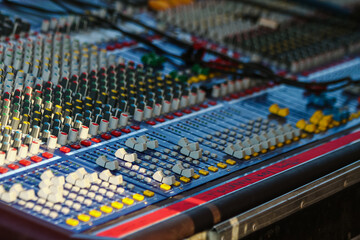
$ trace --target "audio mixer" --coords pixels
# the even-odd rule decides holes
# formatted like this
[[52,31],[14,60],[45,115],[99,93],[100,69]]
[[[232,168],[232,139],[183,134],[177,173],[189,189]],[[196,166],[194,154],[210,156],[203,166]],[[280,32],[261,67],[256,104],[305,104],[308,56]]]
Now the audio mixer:
[[[124,238],[152,225],[212,201],[216,197],[213,191],[206,200],[199,196],[222,186],[231,187],[228,179],[243,179],[273,164],[289,161],[288,165],[306,165],[307,160],[316,161],[316,156],[355,144],[360,138],[358,127],[360,123],[360,57],[360,30],[357,22],[348,15],[331,16],[310,5],[304,5],[294,1],[207,1],[203,0],[155,1],[42,1],[2,0],[0,4],[0,104],[1,108],[0,187],[1,224],[13,229],[15,222],[26,224],[36,239],[116,237]],[[324,5],[331,13],[336,3],[341,14],[357,1],[332,1]],[[358,160],[360,147],[355,147],[351,156],[344,162]],[[145,239],[151,235],[134,235],[134,238]],[[284,167],[274,173],[279,174],[289,168]],[[297,156],[302,162],[290,162]],[[260,180],[253,177],[251,185]],[[52,237],[47,236],[47,231],[52,231]],[[239,202],[252,200],[240,198]]]

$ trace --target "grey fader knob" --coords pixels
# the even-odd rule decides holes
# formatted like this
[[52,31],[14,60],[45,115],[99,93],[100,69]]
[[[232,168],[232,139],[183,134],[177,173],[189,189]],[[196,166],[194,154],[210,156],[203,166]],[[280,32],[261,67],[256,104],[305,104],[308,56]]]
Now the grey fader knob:
[[105,155],[101,155],[103,156],[98,157],[96,161],[96,164],[102,167],[105,167],[106,163],[109,162],[109,161]]

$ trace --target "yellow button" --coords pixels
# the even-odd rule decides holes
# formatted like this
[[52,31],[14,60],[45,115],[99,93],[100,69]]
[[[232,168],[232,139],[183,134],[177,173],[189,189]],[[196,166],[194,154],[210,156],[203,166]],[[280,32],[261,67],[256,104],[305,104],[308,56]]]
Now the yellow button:
[[306,133],[302,133],[301,136],[301,138],[306,138],[307,136],[307,134]]
[[315,112],[314,113],[310,118],[309,121],[311,122],[309,123],[318,124],[321,119],[322,119],[323,115],[323,114],[321,110],[319,110]]
[[321,132],[326,131],[326,129],[328,128],[319,126],[318,128],[319,132]]
[[160,188],[166,191],[167,191],[171,189],[171,186],[167,184],[164,183],[160,185]]
[[123,208],[123,204],[119,202],[115,201],[111,203],[111,206],[116,209],[119,209]]
[[198,75],[198,77],[200,81],[204,81],[207,80],[207,76],[203,74],[199,74],[201,75]]
[[217,172],[218,170],[219,169],[213,166],[209,166],[208,169],[213,172]]
[[331,115],[324,115],[322,119],[320,120],[325,120],[329,123],[333,120],[333,116]]
[[66,220],[66,224],[67,224],[74,227],[75,225],[76,227],[79,223],[79,221],[75,219],[71,218],[69,218]]
[[79,220],[83,222],[88,222],[90,220],[90,216],[89,216],[85,214],[79,214],[78,217]]
[[330,121],[324,118],[322,119],[321,119],[318,125],[319,125],[319,127],[323,128],[327,128],[330,122]]
[[320,110],[318,110],[314,112],[312,116],[313,117],[314,116],[315,117],[322,118],[323,114],[324,113]]
[[304,130],[308,132],[312,133],[316,130],[316,126],[313,124],[308,124],[306,125]]
[[276,103],[272,104],[269,108],[269,112],[273,114],[277,114],[280,109],[278,105],[279,104],[274,104]]
[[144,200],[144,196],[140,194],[137,193],[133,195],[133,199],[137,200],[138,201],[143,201]]
[[153,197],[154,196],[154,192],[153,192],[149,190],[146,190],[142,193],[146,196],[149,197]]
[[199,179],[200,177],[200,175],[196,174],[195,174],[191,177],[194,179]]
[[249,160],[251,157],[248,155],[247,154],[244,158],[244,160]]
[[316,125],[320,122],[320,118],[316,117],[311,117],[309,120],[309,122]]
[[235,165],[236,163],[237,162],[231,159],[228,159],[227,158],[226,163],[230,165]]
[[180,186],[181,183],[179,181],[175,181],[173,184],[173,186],[177,187]]
[[126,198],[122,199],[122,202],[127,205],[132,205],[134,202],[134,200],[129,198]]
[[199,82],[199,78],[198,78],[194,76],[190,77],[191,78],[187,81],[190,83],[195,83]]
[[181,178],[180,176],[180,181],[187,183],[190,182],[190,179],[186,177],[182,176]]
[[263,149],[262,148],[261,153],[263,153],[263,154],[267,152],[267,149]]
[[218,167],[223,169],[227,167],[227,164],[219,162],[217,165]]
[[282,117],[287,117],[285,116],[289,115],[289,108],[283,108],[279,110],[277,114]]
[[89,214],[94,217],[96,217],[96,218],[101,216],[102,214],[100,211],[96,210],[93,210],[89,211]]
[[103,212],[107,213],[111,213],[113,209],[110,207],[105,205],[103,206],[99,209]]
[[199,171],[200,174],[205,176],[209,174],[209,172],[205,170],[202,169],[200,170]]
[[300,129],[304,129],[306,125],[306,121],[304,119],[300,119],[296,124],[296,127]]
[[340,122],[336,121],[334,121],[332,122],[334,126],[339,126],[340,124]]

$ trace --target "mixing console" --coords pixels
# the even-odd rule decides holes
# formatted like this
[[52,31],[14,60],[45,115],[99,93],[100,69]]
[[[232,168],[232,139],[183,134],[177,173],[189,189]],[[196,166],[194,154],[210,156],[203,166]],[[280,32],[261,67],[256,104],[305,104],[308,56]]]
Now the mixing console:
[[[0,202],[20,214],[32,215],[32,221],[45,223],[70,233],[80,233],[158,203],[242,169],[257,165],[282,154],[359,126],[360,120],[358,79],[360,75],[360,59],[356,54],[360,47],[360,31],[352,19],[333,19],[321,14],[320,19],[312,18],[320,14],[311,7],[285,1],[167,1],[149,1],[150,10],[141,4],[104,1],[85,2],[35,1],[0,1],[0,93],[1,97]],[[245,74],[249,65],[262,66],[276,75]],[[190,64],[185,58],[189,42],[199,52]],[[327,80],[334,80],[338,90],[326,91]],[[244,64],[238,73],[234,62]],[[274,75],[286,77],[286,82],[279,81]],[[308,90],[311,83],[319,87]],[[177,45],[173,38],[184,44]]]

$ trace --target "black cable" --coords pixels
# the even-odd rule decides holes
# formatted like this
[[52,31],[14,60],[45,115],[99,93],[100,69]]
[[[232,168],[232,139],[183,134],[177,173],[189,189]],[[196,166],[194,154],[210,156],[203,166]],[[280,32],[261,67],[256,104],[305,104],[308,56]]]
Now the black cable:
[[[315,84],[311,82],[304,82],[292,80],[277,76],[276,78],[272,79],[275,83],[279,83],[288,85],[300,88],[306,89],[309,91],[315,92],[328,91],[326,92],[335,91],[341,89],[347,86],[360,84],[360,81],[347,77],[342,78],[325,82],[320,82]],[[269,77],[255,73],[249,73],[245,72],[241,73],[234,71],[230,71],[217,68],[216,71],[224,74],[232,75],[236,77],[252,77],[259,80],[269,82]],[[214,65],[218,67],[225,67],[232,68],[228,66],[216,63],[211,64],[214,68]],[[205,67],[209,67],[209,62],[204,62],[200,64]],[[339,84],[340,83],[345,83],[343,85],[331,88],[331,86]]]

